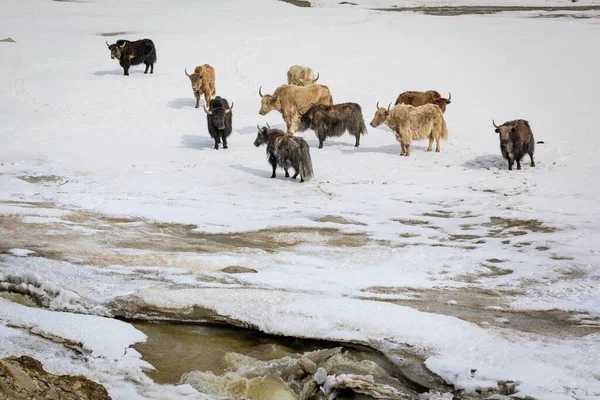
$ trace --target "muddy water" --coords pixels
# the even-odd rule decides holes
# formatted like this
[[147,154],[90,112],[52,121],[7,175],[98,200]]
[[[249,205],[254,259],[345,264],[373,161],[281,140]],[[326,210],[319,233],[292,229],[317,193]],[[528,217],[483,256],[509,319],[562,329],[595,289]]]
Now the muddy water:
[[[262,361],[276,360],[288,356],[295,357],[301,354],[322,349],[337,347],[341,344],[333,342],[272,336],[252,330],[231,327],[223,325],[195,325],[136,322],[134,326],[149,336],[145,343],[136,344],[134,348],[142,354],[143,358],[155,367],[157,371],[146,371],[147,375],[158,383],[175,384],[179,382],[183,374],[192,371],[212,371],[219,375],[224,372],[222,360],[227,353],[236,353]],[[344,350],[356,360],[361,361],[366,360],[374,362],[393,376],[402,373],[390,371],[395,368],[386,358],[377,352],[368,348],[355,346],[349,347],[345,346]],[[403,376],[399,376],[403,380],[407,380]]]

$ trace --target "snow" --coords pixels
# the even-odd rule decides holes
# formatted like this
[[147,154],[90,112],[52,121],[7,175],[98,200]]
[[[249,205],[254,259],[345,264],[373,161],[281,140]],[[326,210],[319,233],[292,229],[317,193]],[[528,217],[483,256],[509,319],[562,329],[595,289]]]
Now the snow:
[[[187,308],[198,304],[272,333],[370,343],[384,351],[404,342],[428,354],[427,366],[453,385],[470,390],[493,387],[498,380],[515,380],[520,394],[543,398],[582,398],[600,396],[598,334],[562,339],[474,325],[461,320],[378,301],[412,298],[410,290],[477,288],[490,291],[523,291],[521,296],[506,297],[508,310],[560,310],[586,314],[580,319],[592,326],[599,310],[600,178],[596,129],[598,81],[596,51],[600,44],[598,19],[538,19],[519,14],[443,17],[365,10],[376,7],[431,5],[487,5],[479,0],[444,2],[355,0],[360,6],[340,5],[338,1],[315,0],[316,8],[297,8],[275,0],[204,2],[181,0],[177,7],[159,0],[64,2],[8,0],[0,3],[0,38],[11,36],[17,43],[0,43],[0,127],[0,213],[55,235],[102,236],[101,231],[67,216],[78,211],[194,225],[193,232],[230,234],[280,227],[312,227],[316,233],[274,233],[271,240],[291,245],[271,252],[258,249],[213,253],[175,252],[161,254],[173,264],[89,266],[84,253],[77,263],[28,256],[32,250],[11,244],[10,229],[0,225],[1,253],[0,285],[3,289],[27,293],[54,311],[23,307],[0,299],[2,356],[26,349],[62,372],[97,376],[116,398],[193,398],[200,395],[189,386],[159,387],[141,375],[142,361],[129,346],[144,337],[127,323],[108,319],[107,303],[120,296],[135,296],[157,306]],[[320,151],[313,132],[300,133],[310,144],[316,179],[303,184],[283,178],[271,179],[263,148],[252,147],[257,124],[284,127],[279,114],[259,115],[258,86],[267,94],[285,81],[286,68],[297,63],[311,66],[330,88],[335,102],[358,101],[367,122],[372,118],[376,102],[390,103],[401,91],[435,89],[453,96],[445,116],[450,134],[440,153],[426,153],[424,142],[416,142],[410,158],[399,158],[399,146],[388,128],[370,129],[357,150],[349,136],[328,140]],[[229,150],[212,151],[203,112],[193,108],[194,99],[183,70],[207,62],[217,69],[217,93],[235,104]],[[536,166],[508,172],[490,121],[501,122],[521,117],[529,120],[537,141]],[[159,58],[153,75],[143,75],[138,65],[128,78],[109,56],[104,40],[152,38]],[[77,364],[57,344],[49,344],[27,332],[36,331],[80,343],[99,360]],[[363,246],[328,245],[319,228],[364,235],[369,241]],[[508,228],[495,237],[491,218],[539,221],[545,229]],[[259,273],[223,277],[218,270],[232,264],[252,268]],[[565,0],[531,0],[517,5],[573,5]],[[495,267],[511,273],[493,275],[484,264],[490,259],[502,260]],[[124,254],[155,255],[157,250],[120,249]],[[144,230],[147,220],[122,224]],[[322,222],[333,215],[349,223]],[[136,386],[117,375],[135,375]],[[470,283],[461,277],[475,274],[483,276]],[[481,236],[482,244],[459,236]],[[112,32],[132,32],[110,37],[97,35]],[[446,302],[463,307],[465,298]],[[516,1],[502,0],[496,5],[516,5]],[[38,242],[19,245],[37,250]]]
[[24,249],[15,248],[13,249],[8,249],[7,252],[15,256],[20,257],[26,257],[32,254],[35,254],[35,251]]

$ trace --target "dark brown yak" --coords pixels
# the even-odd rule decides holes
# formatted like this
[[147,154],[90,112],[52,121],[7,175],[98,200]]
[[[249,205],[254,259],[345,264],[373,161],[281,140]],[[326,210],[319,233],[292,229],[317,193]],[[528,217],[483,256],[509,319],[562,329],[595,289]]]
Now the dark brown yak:
[[302,132],[308,129],[314,130],[319,141],[319,148],[323,148],[323,143],[327,137],[336,137],[340,136],[347,130],[351,135],[355,136],[355,147],[360,147],[360,136],[366,134],[367,131],[360,105],[353,103],[343,103],[334,105],[316,104],[312,106],[301,116],[298,131]]
[[395,105],[404,104],[411,105],[415,107],[421,106],[427,104],[434,104],[438,106],[442,111],[443,114],[446,109],[446,105],[451,103],[451,95],[449,92],[449,97],[446,99],[441,97],[441,96],[438,92],[433,90],[431,90],[424,92],[412,91],[408,91],[400,94],[396,101]]
[[304,139],[287,134],[281,130],[265,127],[261,128],[257,126],[258,131],[254,146],[258,147],[264,144],[268,145],[266,151],[268,160],[272,167],[272,174],[271,178],[275,178],[277,166],[284,169],[286,178],[290,176],[288,170],[291,166],[296,172],[291,179],[296,179],[299,173],[303,182],[313,177],[312,163],[308,145]]
[[129,70],[132,65],[137,65],[143,63],[146,65],[144,74],[148,73],[148,69],[150,68],[150,73],[153,74],[154,64],[157,60],[156,50],[153,42],[149,39],[144,39],[135,41],[131,41],[120,39],[113,45],[106,43],[111,53],[111,59],[118,59],[120,64],[124,71],[124,75],[129,75]]
[[530,160],[530,164],[533,168],[535,165],[533,157],[535,142],[532,131],[527,120],[517,119],[519,120],[508,121],[498,127],[493,120],[493,124],[495,128],[495,132],[499,134],[501,152],[503,157],[508,161],[509,170],[512,170],[513,162],[517,161],[517,169],[520,170],[521,168],[520,162],[525,154],[529,154]]

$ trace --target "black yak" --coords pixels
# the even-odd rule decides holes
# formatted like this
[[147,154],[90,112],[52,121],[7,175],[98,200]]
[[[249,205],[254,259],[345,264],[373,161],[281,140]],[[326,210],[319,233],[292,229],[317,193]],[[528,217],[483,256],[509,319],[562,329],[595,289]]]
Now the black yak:
[[232,131],[232,112],[233,102],[230,108],[227,100],[218,96],[210,101],[209,109],[208,110],[204,104],[204,109],[207,115],[207,120],[208,130],[215,143],[214,149],[219,149],[219,143],[223,142],[223,148],[227,150],[227,137],[229,137]]
[[518,120],[509,121],[497,127],[493,119],[493,124],[495,128],[495,132],[499,134],[501,154],[508,162],[509,170],[512,170],[513,163],[517,161],[517,169],[520,170],[521,168],[520,162],[525,154],[529,154],[530,160],[530,164],[533,168],[535,165],[533,157],[535,142],[532,131],[527,120],[518,119]]
[[296,179],[299,173],[303,182],[313,177],[312,163],[308,145],[304,139],[287,134],[281,130],[277,129],[269,129],[266,127],[261,128],[257,126],[259,130],[255,141],[254,146],[258,147],[264,144],[268,145],[266,151],[268,160],[272,167],[272,178],[276,178],[276,168],[278,166],[284,169],[286,178],[290,176],[288,170],[290,167],[294,168],[295,173],[292,179]]
[[124,70],[124,75],[129,75],[129,68],[133,65],[144,63],[146,66],[144,74],[147,74],[149,67],[151,75],[153,72],[154,64],[157,60],[156,50],[153,42],[149,39],[145,39],[134,41],[130,41],[121,39],[112,45],[107,42],[106,43],[111,53],[111,59],[118,59],[120,64]]
[[359,105],[355,103],[343,103],[334,105],[316,104],[312,106],[301,116],[298,131],[302,132],[308,129],[313,129],[319,141],[319,149],[323,147],[323,143],[327,137],[334,137],[341,136],[346,130],[356,138],[355,147],[360,147],[360,136],[366,134],[367,131],[361,109]]

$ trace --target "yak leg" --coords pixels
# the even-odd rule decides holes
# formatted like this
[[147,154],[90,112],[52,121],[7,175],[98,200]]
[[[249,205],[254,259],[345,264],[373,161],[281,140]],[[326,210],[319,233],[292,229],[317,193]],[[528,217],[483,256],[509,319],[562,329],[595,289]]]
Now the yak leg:
[[434,151],[439,152],[440,152],[440,138],[438,138],[440,137],[436,138],[436,150]]
[[531,167],[535,167],[535,163],[533,157],[533,153],[528,153],[530,157],[531,162],[530,165]]
[[151,65],[147,63],[145,64],[146,66],[144,73],[145,74],[149,73],[148,72],[148,70],[150,66]]
[[219,148],[220,139],[219,138],[217,133],[217,136],[213,137],[215,143],[214,148],[214,149],[218,150]]
[[[429,143],[428,147],[426,151],[429,152],[433,151],[432,150],[432,145],[434,140],[433,135],[430,135],[428,139],[429,139]],[[440,151],[437,149],[436,147],[436,151]]]
[[318,136],[319,141],[319,145],[318,148],[321,149],[323,148],[323,144],[326,138],[326,136],[324,135],[320,135],[322,136]]
[[353,147],[358,148],[360,145],[360,134],[358,134],[354,137],[356,138],[355,142],[355,146]]
[[130,60],[127,58],[125,58],[121,65],[123,67],[124,71],[124,75],[128,76],[129,74],[129,72],[128,72],[131,65]]
[[406,150],[405,155],[406,157],[410,156],[410,144],[406,145],[405,144],[405,148]]
[[285,173],[285,177],[290,177],[288,170],[288,168],[284,168]]
[[400,142],[401,150],[400,156],[404,156],[405,154],[405,146],[402,142],[401,144]]
[[195,95],[196,101],[195,108],[199,108],[200,96],[200,94],[198,92],[194,92],[194,97]]
[[[299,173],[299,172],[300,171],[295,169],[295,173],[292,177],[292,179],[296,179]],[[301,178],[302,180],[302,177]]]
[[508,169],[511,170],[512,170],[513,164],[514,162],[515,161],[510,158],[508,158],[508,165],[509,165]]
[[153,64],[154,63],[150,64],[150,73],[153,74],[154,68]]
[[223,148],[226,149],[228,148],[226,137],[225,133],[223,133],[225,132],[221,133],[221,136],[223,144]]
[[295,130],[294,127],[294,116],[289,114],[284,114],[286,113],[282,114],[284,121],[286,125],[287,131],[288,134],[292,134],[293,135]]
[[204,96],[206,105],[210,105],[211,95],[209,91],[204,91]]
[[271,154],[268,161],[272,166],[272,174],[271,178],[275,178],[276,176],[277,159],[276,158],[273,154]]
[[520,170],[521,168],[520,160],[516,160],[517,164],[517,170]]

